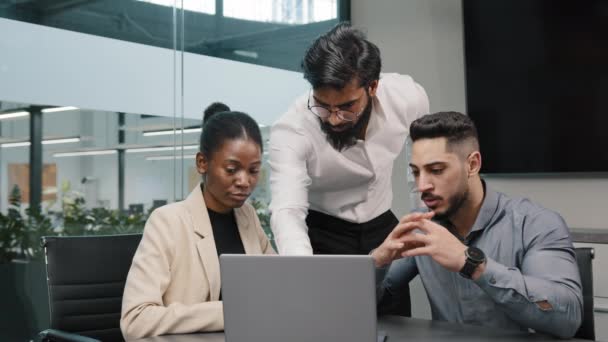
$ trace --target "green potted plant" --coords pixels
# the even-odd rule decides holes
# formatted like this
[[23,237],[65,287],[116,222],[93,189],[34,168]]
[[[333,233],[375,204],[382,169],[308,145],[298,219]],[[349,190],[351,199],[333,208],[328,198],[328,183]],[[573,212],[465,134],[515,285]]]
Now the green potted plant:
[[21,215],[20,208],[21,197],[19,188],[16,185],[11,192],[9,199],[9,206],[7,214],[5,215],[0,212],[0,264],[5,264],[10,262],[17,257],[20,246],[22,246],[23,242],[24,228],[23,230],[24,223]]
[[70,182],[64,182],[62,185],[61,205],[62,211],[52,213],[57,223],[60,235],[64,236],[87,235],[104,235],[123,234],[142,233],[148,214],[130,214],[119,210],[115,210],[104,208],[97,208],[87,209],[86,202],[82,194],[71,190]]
[[9,198],[9,207],[6,215],[0,213],[0,280],[0,299],[5,308],[0,315],[0,329],[8,340],[22,340],[27,339],[36,334],[40,327],[48,326],[48,307],[39,303],[47,303],[48,299],[43,258],[43,250],[39,242],[41,236],[55,234],[50,218],[39,210],[24,209],[21,200],[21,191],[17,185],[11,191]]
[[253,206],[260,221],[260,223],[263,229],[274,248],[276,251],[276,246],[274,241],[274,237],[270,225],[270,214],[267,203],[265,201],[252,197],[249,203]]

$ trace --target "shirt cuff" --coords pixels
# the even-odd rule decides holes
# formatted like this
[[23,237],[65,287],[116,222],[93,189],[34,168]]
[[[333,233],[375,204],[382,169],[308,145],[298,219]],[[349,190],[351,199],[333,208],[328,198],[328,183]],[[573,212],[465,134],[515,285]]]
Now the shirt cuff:
[[386,265],[381,267],[375,267],[375,279],[376,289],[380,288],[383,283],[387,273],[390,263]]
[[284,234],[280,235],[275,234],[275,242],[277,246],[278,252],[281,255],[305,256],[309,255],[313,255],[313,250],[311,244],[310,244],[308,235],[302,234],[292,234],[296,236],[293,236]]
[[507,267],[487,257],[485,270],[478,279],[474,281],[476,284],[492,297],[497,298],[506,299],[507,296],[505,291],[514,291],[521,295],[521,299],[527,299],[526,289],[522,274],[517,268],[511,267]]
[[313,255],[313,251],[312,248],[309,248],[305,246],[296,246],[290,245],[292,246],[285,246],[285,248],[283,248],[279,247],[280,255],[302,256],[308,256]]

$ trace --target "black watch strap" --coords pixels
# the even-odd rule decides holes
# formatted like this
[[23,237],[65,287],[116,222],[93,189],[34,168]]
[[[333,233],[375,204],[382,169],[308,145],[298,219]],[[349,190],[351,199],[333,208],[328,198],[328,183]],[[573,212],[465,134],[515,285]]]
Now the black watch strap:
[[473,274],[479,265],[485,262],[485,255],[481,249],[474,247],[469,247],[465,252],[466,259],[463,267],[459,272],[460,275],[468,279],[471,279]]
[[479,264],[478,264],[471,262],[467,257],[467,259],[463,267],[460,271],[459,274],[464,277],[468,279],[472,279],[471,278],[476,269]]

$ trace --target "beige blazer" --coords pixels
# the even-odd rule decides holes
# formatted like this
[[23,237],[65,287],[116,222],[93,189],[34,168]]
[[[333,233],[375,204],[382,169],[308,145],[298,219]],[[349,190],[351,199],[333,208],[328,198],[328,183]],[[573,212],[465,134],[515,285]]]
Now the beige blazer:
[[[197,186],[185,200],[167,205],[155,210],[147,220],[142,239],[135,254],[125,285],[120,324],[123,335],[126,340],[166,334],[202,332],[207,331],[221,331],[224,327],[222,303],[219,299],[221,286],[219,262],[211,225],[200,186]],[[246,204],[241,208],[235,210],[236,221],[246,254],[271,254],[275,253],[260,225],[259,220],[252,205]]]

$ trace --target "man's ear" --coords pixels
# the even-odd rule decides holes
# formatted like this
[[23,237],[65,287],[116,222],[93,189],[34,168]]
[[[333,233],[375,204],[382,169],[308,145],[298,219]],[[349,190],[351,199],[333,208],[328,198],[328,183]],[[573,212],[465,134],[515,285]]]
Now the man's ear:
[[196,155],[196,167],[199,174],[204,175],[208,172],[209,163],[208,159],[203,153],[199,152]]
[[379,81],[380,80],[373,80],[369,85],[368,92],[369,90],[369,95],[372,97],[374,97],[376,93],[378,87]]
[[469,177],[480,174],[481,164],[482,164],[481,155],[479,151],[474,151],[469,155],[467,159],[468,173]]

